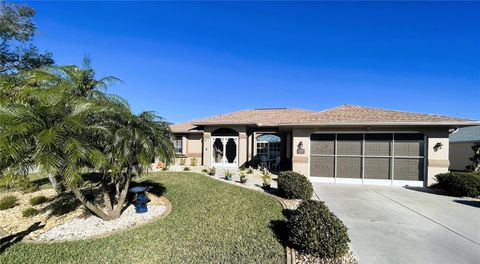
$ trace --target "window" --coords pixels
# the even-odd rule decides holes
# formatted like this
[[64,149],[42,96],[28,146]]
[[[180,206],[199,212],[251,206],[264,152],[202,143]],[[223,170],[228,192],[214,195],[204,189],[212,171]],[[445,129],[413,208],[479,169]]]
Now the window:
[[183,154],[183,137],[181,136],[176,136],[174,142],[174,149],[176,154]]
[[313,134],[311,137],[310,160],[310,176],[317,177],[348,178],[355,179],[404,180],[413,181],[423,181],[424,167],[424,138],[423,134],[413,133],[381,133],[353,134],[343,133],[341,134]]
[[270,134],[263,134],[265,135],[261,135],[256,138],[257,146],[257,156],[260,157],[265,156],[268,160],[273,161],[275,161],[279,156],[280,158],[281,147],[280,143],[282,139],[278,136]]

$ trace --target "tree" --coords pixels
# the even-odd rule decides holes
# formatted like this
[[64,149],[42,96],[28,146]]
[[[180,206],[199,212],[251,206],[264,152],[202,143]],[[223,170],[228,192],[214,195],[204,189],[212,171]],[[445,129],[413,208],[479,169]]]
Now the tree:
[[20,71],[36,68],[44,66],[53,65],[52,54],[47,52],[42,54],[38,50],[31,42],[37,32],[36,27],[32,20],[35,14],[35,10],[27,5],[23,5],[7,3],[2,1],[0,4],[0,74],[14,74]]
[[[85,74],[84,68],[73,66],[64,66],[40,70],[36,69],[24,73],[14,81],[9,82],[3,90],[16,100],[0,100],[0,170],[4,173],[12,173],[21,174],[27,172],[32,166],[36,166],[50,174],[58,176],[62,181],[90,211],[105,220],[115,219],[120,216],[132,178],[141,175],[150,168],[151,161],[158,157],[165,163],[171,162],[174,156],[171,132],[167,123],[149,111],[135,116],[124,101],[118,97],[103,93],[94,87],[100,87],[102,82],[93,82],[95,73]],[[84,196],[82,172],[98,172],[104,204],[103,208]],[[86,79],[77,77],[88,76],[88,82],[78,82]]]

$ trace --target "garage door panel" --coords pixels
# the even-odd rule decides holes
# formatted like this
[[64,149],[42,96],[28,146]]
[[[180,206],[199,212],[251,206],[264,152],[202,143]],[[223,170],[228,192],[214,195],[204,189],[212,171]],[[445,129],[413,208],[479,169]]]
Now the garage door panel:
[[316,176],[319,177],[334,177],[334,157],[322,157],[312,156],[310,159],[310,175],[314,177]]
[[362,171],[361,167],[362,159],[357,157],[337,157],[337,177],[340,178],[362,178]]
[[374,156],[390,156],[391,154],[391,150],[392,134],[366,134],[365,137],[365,155]]
[[362,147],[363,135],[361,134],[338,134],[337,137],[337,149],[338,155],[362,155]]
[[398,180],[419,181],[423,181],[423,159],[396,158],[394,165],[394,180]]
[[334,155],[335,134],[318,134],[316,135],[312,135],[311,148],[310,152],[312,153],[310,154],[325,155]]
[[391,159],[389,158],[372,158],[366,157],[364,163],[365,161],[364,178],[367,179],[391,179],[391,166],[390,168]]

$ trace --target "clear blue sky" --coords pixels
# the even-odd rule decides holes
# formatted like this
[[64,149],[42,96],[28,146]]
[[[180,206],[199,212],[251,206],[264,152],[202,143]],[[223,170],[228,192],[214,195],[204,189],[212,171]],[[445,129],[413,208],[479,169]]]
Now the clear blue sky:
[[99,75],[114,75],[124,80],[123,84],[112,87],[109,91],[125,97],[135,111],[154,110],[169,121],[176,122],[244,109],[267,107],[295,107],[319,110],[343,104],[353,104],[401,110],[440,114],[480,119],[480,3],[391,3],[322,3],[314,2],[292,3],[282,2],[238,3],[216,2],[199,3],[121,2],[29,2],[37,11],[36,22],[41,34],[35,41],[39,49],[52,51],[58,64],[78,64],[86,53],[91,57]]

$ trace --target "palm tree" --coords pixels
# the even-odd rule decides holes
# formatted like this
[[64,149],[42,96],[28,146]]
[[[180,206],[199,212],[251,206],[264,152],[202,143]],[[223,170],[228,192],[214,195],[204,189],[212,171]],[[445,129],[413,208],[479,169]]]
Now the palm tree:
[[[159,158],[167,164],[174,158],[171,132],[167,123],[149,111],[135,116],[123,99],[108,95],[96,90],[94,85],[74,86],[80,78],[72,78],[73,73],[79,73],[68,65],[66,70],[62,66],[52,70],[35,70],[22,77],[21,87],[11,86],[15,89],[4,89],[16,100],[0,100],[0,173],[26,174],[33,165],[54,176],[61,176],[62,181],[90,211],[105,220],[113,219],[119,217],[123,207],[130,182],[134,176],[139,176],[149,169],[152,160]],[[82,172],[95,171],[100,172],[104,199],[104,209],[88,199],[83,194],[83,183]],[[109,191],[113,189],[113,198]]]
[[[121,97],[104,92],[111,83],[121,82],[118,78],[111,76],[95,79],[95,72],[91,65],[90,59],[85,56],[81,67],[75,65],[57,66],[53,66],[30,70],[16,75],[0,76],[0,102],[4,105],[15,104],[38,105],[43,100],[58,99],[58,95],[84,98],[95,103],[110,107],[128,108],[128,103]],[[33,169],[32,162],[28,163],[23,158],[24,164],[16,163],[18,168],[11,168],[8,172],[12,174],[24,175],[28,174],[28,169]],[[56,175],[49,173],[48,178],[52,185],[58,193],[62,193],[65,189],[62,182],[62,175]],[[9,164],[5,160],[3,163]],[[2,165],[0,162],[0,169]]]

